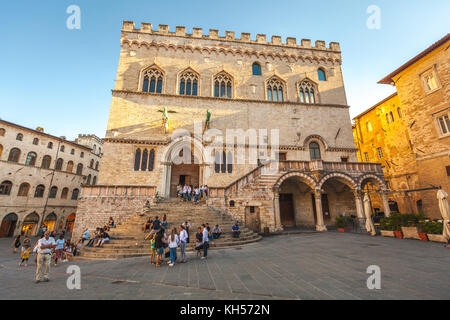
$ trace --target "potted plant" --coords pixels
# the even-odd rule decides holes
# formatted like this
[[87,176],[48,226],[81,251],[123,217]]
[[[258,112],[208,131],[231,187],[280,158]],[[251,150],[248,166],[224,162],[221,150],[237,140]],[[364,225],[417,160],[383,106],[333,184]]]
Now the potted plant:
[[422,227],[424,232],[426,232],[429,241],[447,243],[442,234],[443,232],[443,224],[437,221],[431,221],[429,222],[425,222]]
[[382,218],[380,221],[380,232],[383,237],[395,237],[391,220],[390,216],[385,218]]
[[394,233],[396,238],[403,239],[403,234],[401,230],[402,222],[402,214],[398,213],[392,213],[390,218],[392,229]]
[[345,232],[346,222],[345,216],[341,216],[336,218],[336,225],[338,229],[338,232]]
[[407,239],[417,239],[421,240],[421,237],[419,235],[417,226],[418,227],[426,218],[426,216],[422,213],[418,213],[420,214],[402,214],[400,219],[401,221],[401,229],[403,233],[404,238]]

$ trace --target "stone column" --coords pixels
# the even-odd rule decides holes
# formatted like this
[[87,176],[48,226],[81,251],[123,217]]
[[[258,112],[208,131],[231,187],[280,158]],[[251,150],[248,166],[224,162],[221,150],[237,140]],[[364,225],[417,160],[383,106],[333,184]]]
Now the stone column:
[[317,220],[316,229],[317,231],[322,232],[327,231],[327,229],[325,225],[324,224],[323,212],[322,205],[322,194],[320,190],[315,190],[314,194],[316,207],[316,222]]
[[390,217],[390,210],[389,203],[388,192],[385,190],[383,190],[381,196],[382,201],[383,205],[384,213],[385,213],[385,217]]
[[170,197],[170,191],[171,167],[171,163],[162,163],[163,167],[164,167],[163,172],[163,177],[162,186],[160,194],[160,196],[166,198]]
[[282,229],[281,222],[280,210],[279,201],[279,189],[275,189],[274,192],[274,222],[275,228],[276,230],[280,230]]
[[354,190],[355,201],[357,216],[358,221],[358,225],[361,231],[366,231],[366,229],[365,225],[366,221],[362,199],[362,195],[360,191],[361,190]]

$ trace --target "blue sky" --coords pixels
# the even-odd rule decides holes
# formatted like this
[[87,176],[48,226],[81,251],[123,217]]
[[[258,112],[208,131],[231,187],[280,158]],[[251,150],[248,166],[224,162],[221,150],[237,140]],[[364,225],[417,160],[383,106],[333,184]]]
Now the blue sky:
[[[445,35],[450,31],[450,2],[446,0],[421,1],[417,0],[314,0],[244,1],[240,0],[214,1],[197,0],[193,1],[115,0],[71,0],[21,1],[3,1],[0,16],[0,30],[2,41],[0,53],[0,118],[32,128],[42,125],[48,133],[73,139],[80,133],[94,133],[101,137],[105,134],[112,88],[114,84],[120,49],[120,32],[123,20],[132,20],[139,26],[141,22],[169,25],[172,32],[179,25],[185,25],[189,32],[195,27],[201,27],[207,32],[210,28],[219,30],[222,36],[226,30],[235,31],[238,36],[242,32],[250,32],[253,38],[259,33],[266,33],[269,40],[272,35],[302,39],[333,41],[340,42],[342,51],[344,80],[352,117],[370,107],[394,91],[394,87],[376,84],[380,79]],[[81,8],[81,30],[66,29],[67,7],[74,4]],[[370,30],[365,26],[369,15],[366,11],[371,4],[381,8],[381,30]]]

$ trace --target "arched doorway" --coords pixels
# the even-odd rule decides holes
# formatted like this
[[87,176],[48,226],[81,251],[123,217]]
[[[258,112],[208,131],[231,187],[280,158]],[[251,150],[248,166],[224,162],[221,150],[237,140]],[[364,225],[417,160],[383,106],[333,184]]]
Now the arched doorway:
[[177,185],[182,184],[186,184],[194,187],[202,185],[204,180],[204,151],[202,144],[189,136],[185,136],[178,139],[166,149],[162,158],[164,167],[164,176],[162,188],[162,197],[176,197]]
[[316,216],[314,210],[314,205],[311,201],[311,195],[313,195],[313,187],[312,183],[301,176],[296,176],[294,175],[283,180],[279,187],[279,199],[280,221],[281,225],[285,228],[294,227],[314,227],[316,224]]
[[66,221],[65,229],[67,233],[68,232],[72,233],[73,231],[76,215],[77,214],[73,213],[69,215]]
[[[390,204],[389,203],[389,198],[382,193],[387,190],[386,184],[378,177],[371,175],[365,175],[361,180],[360,187],[363,192],[369,194],[370,198],[372,211],[371,214],[382,214],[387,217],[386,212],[387,210],[389,215],[392,210],[389,208]],[[398,206],[396,211],[398,213]]]
[[352,179],[339,176],[332,176],[324,181],[321,186],[322,194],[322,207],[324,222],[325,226],[331,226],[335,225],[338,216],[354,217],[355,225],[356,227],[357,219],[357,211],[354,190],[356,189],[356,185]]
[[39,215],[35,212],[32,213],[26,216],[22,225],[22,231],[25,235],[30,236],[35,235],[37,230],[37,226],[39,222]]
[[10,213],[3,218],[0,228],[0,237],[13,237],[16,226],[17,225],[18,217],[15,213]]
[[54,213],[50,213],[45,219],[43,224],[46,226],[48,231],[53,231],[55,228],[56,223],[57,219],[56,214]]

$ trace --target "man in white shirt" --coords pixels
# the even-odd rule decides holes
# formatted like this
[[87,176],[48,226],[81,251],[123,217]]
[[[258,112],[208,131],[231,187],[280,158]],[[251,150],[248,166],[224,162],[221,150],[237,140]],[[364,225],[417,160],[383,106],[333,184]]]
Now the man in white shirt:
[[188,237],[188,233],[187,232],[183,226],[180,226],[180,239],[181,263],[183,263],[187,262],[186,257],[186,245]]
[[200,258],[202,259],[206,259],[207,257],[207,252],[209,244],[209,234],[208,229],[207,229],[205,224],[203,224],[202,226],[203,232],[202,230],[203,238],[203,245],[204,253],[203,257]]
[[56,243],[54,238],[50,237],[50,233],[48,231],[44,233],[44,237],[39,240],[36,246],[37,252],[38,253],[37,260],[36,277],[35,282],[38,283],[42,281],[48,282],[50,278],[48,278],[50,266],[52,255],[52,250],[56,247]]

